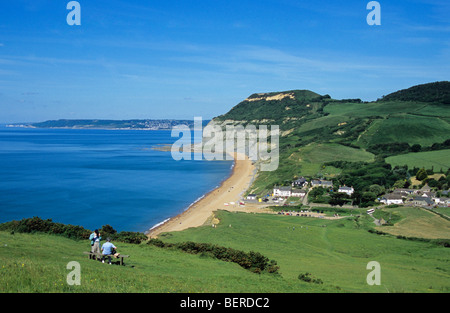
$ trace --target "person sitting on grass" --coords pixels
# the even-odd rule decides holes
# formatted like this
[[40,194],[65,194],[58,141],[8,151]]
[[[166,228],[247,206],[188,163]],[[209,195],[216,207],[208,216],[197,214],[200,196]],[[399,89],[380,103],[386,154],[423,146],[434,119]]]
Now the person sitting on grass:
[[109,237],[106,239],[106,243],[103,244],[101,249],[102,251],[103,256],[102,259],[102,263],[104,263],[105,257],[106,256],[108,256],[108,263],[111,264],[111,255],[115,255],[113,256],[119,255],[115,253],[115,250],[118,248],[111,243],[111,239]]

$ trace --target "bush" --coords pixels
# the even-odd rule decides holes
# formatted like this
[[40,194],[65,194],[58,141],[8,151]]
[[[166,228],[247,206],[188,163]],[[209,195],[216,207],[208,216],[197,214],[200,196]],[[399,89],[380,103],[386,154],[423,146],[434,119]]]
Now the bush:
[[261,273],[265,271],[269,273],[277,273],[279,268],[276,261],[271,260],[259,253],[251,251],[247,253],[243,251],[207,243],[196,243],[191,241],[172,244],[165,243],[159,239],[152,239],[147,242],[147,244],[162,248],[174,248],[188,253],[212,256],[217,259],[229,262],[237,263],[238,265],[255,273]]
[[320,279],[312,278],[310,273],[306,272],[307,273],[301,274],[303,273],[299,274],[298,279],[303,281],[309,283],[323,284],[323,281]]
[[[0,230],[22,233],[33,233],[38,232],[63,236],[72,239],[83,240],[87,240],[92,232],[91,230],[86,229],[81,226],[72,225],[68,224],[56,223],[50,219],[44,220],[38,217],[34,217],[32,218],[26,218],[19,221],[13,221],[0,224]],[[147,238],[143,233],[133,232],[123,232],[117,233],[110,225],[106,225],[101,228],[101,236],[105,239],[109,236],[113,240],[129,243],[138,244],[147,239]]]
[[127,243],[135,244],[139,244],[144,241],[148,239],[146,235],[142,233],[134,232],[123,231],[113,236],[113,239],[119,241]]

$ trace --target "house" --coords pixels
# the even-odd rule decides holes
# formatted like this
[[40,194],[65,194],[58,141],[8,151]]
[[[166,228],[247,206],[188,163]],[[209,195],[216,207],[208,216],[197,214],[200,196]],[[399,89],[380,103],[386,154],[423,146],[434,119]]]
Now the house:
[[292,182],[292,186],[295,187],[299,187],[301,188],[308,184],[307,183],[306,179],[303,177],[301,177],[296,180]]
[[312,180],[311,182],[311,186],[313,187],[317,187],[332,188],[333,186],[332,182],[331,181],[321,180]]
[[395,193],[397,193],[405,195],[409,195],[413,194],[415,190],[413,189],[398,188],[393,191]]
[[438,198],[434,199],[435,203],[439,205],[440,206],[448,206],[446,207],[450,206],[450,198],[442,197],[440,198]]
[[306,194],[307,193],[306,190],[300,189],[292,189],[291,194],[292,197],[304,197]]
[[273,194],[274,196],[285,197],[290,197],[291,195],[291,187],[287,186],[275,186],[273,190]]
[[249,200],[256,200],[256,196],[257,198],[256,194],[251,194],[247,195],[246,199]]
[[424,197],[432,198],[436,196],[436,194],[432,192],[425,192],[421,195]]
[[416,189],[414,190],[414,194],[416,194],[420,195],[427,192],[431,192],[431,188],[427,185],[429,184],[425,184],[422,188],[418,189]]
[[431,198],[427,197],[417,197],[412,200],[412,204],[416,206],[433,206],[435,204],[433,200]]
[[386,204],[386,205],[395,204],[403,204],[403,199],[401,195],[400,194],[392,193],[391,194],[387,194],[379,200],[381,201],[379,202]]
[[345,193],[350,196],[354,193],[354,188],[352,187],[344,186],[340,186],[338,190],[339,193]]

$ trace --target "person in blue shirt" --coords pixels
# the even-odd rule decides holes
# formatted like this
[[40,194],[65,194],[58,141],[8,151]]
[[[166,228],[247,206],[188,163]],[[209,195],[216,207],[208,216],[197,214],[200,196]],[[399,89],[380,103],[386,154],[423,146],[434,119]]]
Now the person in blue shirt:
[[111,240],[112,239],[108,238],[106,240],[106,243],[103,244],[101,249],[102,251],[103,256],[102,259],[102,263],[104,263],[105,256],[108,256],[108,263],[111,264],[111,255],[116,254],[112,251],[118,248],[115,246],[110,242]]

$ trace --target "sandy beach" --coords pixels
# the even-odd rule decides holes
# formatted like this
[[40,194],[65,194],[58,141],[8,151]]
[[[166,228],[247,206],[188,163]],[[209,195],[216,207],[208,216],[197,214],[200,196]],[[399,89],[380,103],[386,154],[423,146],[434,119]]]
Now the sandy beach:
[[252,161],[245,155],[245,159],[239,158],[235,155],[234,157],[235,163],[231,174],[220,186],[204,196],[202,199],[192,205],[185,211],[162,224],[148,231],[148,237],[153,238],[164,232],[180,231],[188,228],[202,226],[212,216],[213,212],[218,210],[241,211],[247,212],[254,211],[249,208],[239,206],[239,202],[244,193],[250,186],[256,172],[256,168]]

